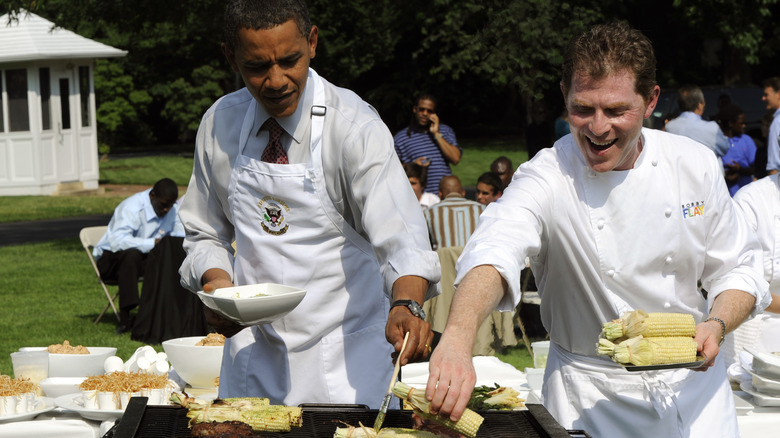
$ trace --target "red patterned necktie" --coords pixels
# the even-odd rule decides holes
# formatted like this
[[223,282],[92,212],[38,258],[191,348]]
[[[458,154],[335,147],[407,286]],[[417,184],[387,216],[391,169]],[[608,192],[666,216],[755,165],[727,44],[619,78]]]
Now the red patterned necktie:
[[274,118],[270,118],[263,124],[263,128],[269,131],[269,141],[260,159],[265,162],[280,164],[289,164],[288,157],[281,144],[280,140],[283,130],[283,129]]

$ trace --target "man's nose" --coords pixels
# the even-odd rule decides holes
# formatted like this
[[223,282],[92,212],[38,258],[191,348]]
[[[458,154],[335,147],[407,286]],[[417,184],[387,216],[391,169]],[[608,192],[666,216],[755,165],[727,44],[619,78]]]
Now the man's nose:
[[594,135],[599,136],[606,134],[610,128],[609,118],[601,111],[596,111],[593,116],[589,124],[589,129]]

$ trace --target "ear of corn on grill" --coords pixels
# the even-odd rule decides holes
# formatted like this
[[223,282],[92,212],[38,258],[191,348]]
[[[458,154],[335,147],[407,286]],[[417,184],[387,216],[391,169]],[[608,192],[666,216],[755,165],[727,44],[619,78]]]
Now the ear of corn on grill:
[[249,397],[217,399],[212,402],[206,402],[184,396],[175,392],[171,397],[171,401],[188,409],[187,417],[190,418],[190,423],[238,421],[248,424],[254,431],[277,432],[288,432],[293,427],[302,427],[302,408],[279,405],[271,405],[268,399],[264,398]]
[[646,337],[695,336],[695,321],[692,315],[680,313],[648,313],[641,310],[624,313],[621,318],[603,324],[602,331],[603,337],[609,340],[613,340],[621,338],[632,338],[639,335]]
[[434,421],[470,438],[476,437],[477,432],[485,418],[470,409],[466,409],[460,419],[456,422],[451,421],[430,413],[430,402],[425,398],[424,391],[414,391],[416,390],[405,383],[398,381],[393,388],[393,393],[398,397],[408,402],[413,408],[415,412],[423,418]]
[[437,438],[436,434],[430,432],[418,430],[402,428],[383,428],[377,433],[374,428],[361,425],[357,427],[351,426],[337,428],[334,434],[334,438]]
[[610,322],[604,323],[602,329],[602,337],[598,340],[597,348],[598,354],[610,356],[615,362],[626,365],[644,366],[696,362],[698,345],[694,339],[696,331],[693,315],[677,313],[648,313],[641,310],[636,310],[624,313],[621,318]]

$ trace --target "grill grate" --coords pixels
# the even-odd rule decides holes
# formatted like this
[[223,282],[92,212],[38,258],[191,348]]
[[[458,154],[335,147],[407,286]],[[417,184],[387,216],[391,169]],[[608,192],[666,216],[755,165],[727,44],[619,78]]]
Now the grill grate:
[[[558,424],[541,405],[528,405],[529,410],[517,411],[489,411],[479,412],[486,418],[478,433],[477,437],[510,438],[553,438],[573,436]],[[347,424],[357,426],[359,422],[370,427],[373,423],[378,410],[334,407],[330,409],[303,409],[303,426],[286,433],[266,433],[258,436],[273,438],[277,437],[284,438],[332,438],[336,428]],[[147,406],[135,437],[147,437],[174,438],[191,436],[186,415],[186,409],[173,406]],[[389,410],[382,426],[411,428],[413,423],[411,411]],[[113,438],[116,427],[108,431],[103,438]]]

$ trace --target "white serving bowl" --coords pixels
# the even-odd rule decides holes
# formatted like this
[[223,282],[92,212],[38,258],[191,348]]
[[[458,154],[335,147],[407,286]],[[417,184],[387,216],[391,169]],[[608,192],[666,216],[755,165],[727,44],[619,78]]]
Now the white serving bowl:
[[79,386],[87,377],[50,377],[42,380],[40,383],[41,388],[47,397],[56,398],[67,394],[80,393]]
[[89,354],[49,354],[49,377],[84,377],[94,375],[100,375],[104,374],[104,359],[116,355],[117,347],[87,347]]
[[[261,283],[259,284],[216,289],[213,293],[198,292],[198,296],[206,306],[234,322],[246,326],[270,323],[292,311],[302,300],[306,294],[305,290],[283,285],[270,283]],[[263,293],[265,296],[256,296]]]
[[205,336],[195,336],[165,340],[162,344],[163,348],[172,367],[178,375],[194,388],[215,388],[215,380],[220,374],[223,350],[223,346],[200,346],[194,345]]

